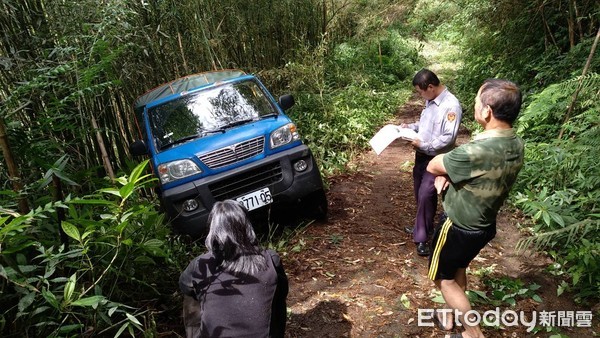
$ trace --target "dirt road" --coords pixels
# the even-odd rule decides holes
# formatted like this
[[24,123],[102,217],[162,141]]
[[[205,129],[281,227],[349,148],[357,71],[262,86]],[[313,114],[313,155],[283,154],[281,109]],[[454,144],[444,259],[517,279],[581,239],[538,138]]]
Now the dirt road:
[[[367,151],[356,162],[356,171],[333,178],[328,192],[330,215],[328,222],[310,224],[291,244],[297,249],[283,257],[290,282],[288,305],[291,311],[287,329],[287,337],[444,337],[444,332],[432,327],[417,326],[418,309],[428,309],[436,306],[432,299],[437,295],[433,283],[426,278],[427,258],[417,256],[412,238],[401,229],[412,225],[416,209],[412,189],[412,173],[413,151],[410,145],[402,141],[396,141],[379,156]],[[490,293],[494,291],[484,283],[484,279],[507,277],[513,281],[522,281],[525,286],[535,283],[541,286],[536,292],[542,299],[541,304],[530,298],[517,299],[515,306],[501,305],[500,310],[523,310],[529,317],[533,310],[563,311],[590,310],[574,304],[566,293],[560,297],[556,296],[556,279],[543,271],[549,261],[542,256],[516,255],[514,247],[521,234],[517,228],[518,214],[504,210],[499,217],[497,236],[470,266],[469,289]],[[526,332],[524,326],[496,328],[484,328],[485,337],[548,337],[558,332],[548,332],[540,325],[542,331],[535,334]],[[412,122],[420,113],[422,102],[415,98],[399,110],[393,123]],[[570,337],[594,337],[593,329],[561,327],[559,332]],[[475,308],[482,311],[495,308],[490,304],[477,304]],[[462,133],[458,143],[468,142],[469,135]],[[594,318],[595,331],[599,333],[598,320]]]

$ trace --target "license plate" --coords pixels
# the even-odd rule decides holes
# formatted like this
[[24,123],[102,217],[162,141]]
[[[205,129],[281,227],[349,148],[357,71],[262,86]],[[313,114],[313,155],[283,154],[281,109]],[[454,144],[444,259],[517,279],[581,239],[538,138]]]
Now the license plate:
[[235,199],[237,201],[246,207],[247,211],[253,210],[258,208],[273,203],[273,198],[270,191],[268,187],[252,192]]

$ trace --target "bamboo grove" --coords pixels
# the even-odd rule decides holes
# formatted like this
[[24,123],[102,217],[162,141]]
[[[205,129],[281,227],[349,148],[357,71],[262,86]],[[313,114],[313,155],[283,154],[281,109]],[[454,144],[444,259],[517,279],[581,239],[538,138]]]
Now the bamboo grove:
[[[0,65],[2,70],[0,81],[1,117],[0,138],[3,146],[2,179],[22,194],[66,153],[70,163],[66,169],[80,185],[92,184],[90,177],[113,176],[121,170],[129,170],[127,144],[138,134],[131,107],[135,97],[156,86],[179,76],[214,69],[241,68],[247,71],[257,71],[282,67],[299,45],[319,43],[323,28],[323,3],[315,1],[213,1],[209,0],[175,1],[67,1],[20,0],[3,2],[0,6]],[[20,210],[25,213],[27,206],[21,203]]]

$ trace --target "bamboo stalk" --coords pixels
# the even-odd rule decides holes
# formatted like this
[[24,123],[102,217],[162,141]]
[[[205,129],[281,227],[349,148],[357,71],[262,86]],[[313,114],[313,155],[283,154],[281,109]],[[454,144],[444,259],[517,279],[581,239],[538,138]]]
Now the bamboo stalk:
[[[8,139],[4,122],[1,118],[0,121],[0,147],[4,156],[8,171],[8,175],[13,187],[13,190],[19,195],[23,187],[21,177],[18,170]],[[29,206],[26,198],[20,196],[18,199],[18,206],[20,214],[25,214],[29,212]]]
[[183,62],[183,66],[185,71],[185,74],[189,74],[190,71],[189,70],[184,52],[183,45],[182,46],[181,36],[180,32],[177,32],[179,48],[180,49],[181,57]]
[[112,182],[114,182],[115,177],[111,163],[105,147],[103,139],[94,116],[91,116],[91,121],[93,129],[95,133],[104,166]]

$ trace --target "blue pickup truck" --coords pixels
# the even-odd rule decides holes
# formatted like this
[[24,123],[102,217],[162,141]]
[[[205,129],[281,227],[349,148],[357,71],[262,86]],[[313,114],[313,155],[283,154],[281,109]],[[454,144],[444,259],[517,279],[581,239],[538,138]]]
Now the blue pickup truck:
[[267,208],[290,208],[306,211],[310,217],[325,218],[327,213],[327,202],[320,172],[309,148],[302,142],[296,126],[284,112],[296,103],[292,95],[282,95],[277,102],[257,77],[239,70],[223,70],[192,75],[177,79],[151,90],[138,98],[135,103],[135,108],[141,139],[130,144],[130,152],[135,156],[145,155],[150,157],[153,172],[159,179],[157,190],[163,208],[170,220],[175,232],[200,237],[207,232],[207,217],[214,203],[226,199],[238,200],[250,211]]

